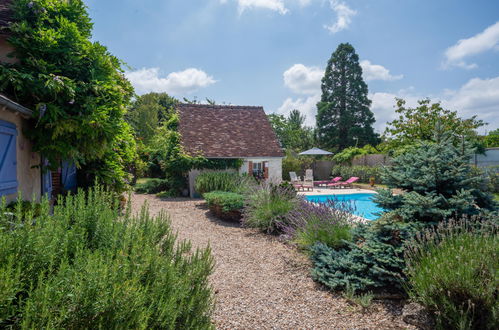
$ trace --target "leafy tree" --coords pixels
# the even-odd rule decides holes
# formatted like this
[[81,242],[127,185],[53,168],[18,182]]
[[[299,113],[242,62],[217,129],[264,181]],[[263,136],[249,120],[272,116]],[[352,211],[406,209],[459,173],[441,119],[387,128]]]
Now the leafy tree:
[[174,107],[179,101],[165,93],[149,93],[138,97],[133,103],[126,115],[127,120],[134,130],[137,138],[147,145],[150,142],[159,126],[170,118],[174,111]]
[[11,96],[17,101],[35,110],[37,121],[34,129],[25,132],[34,142],[34,151],[40,152],[54,167],[63,159],[72,161],[88,170],[109,183],[123,181],[126,162],[134,159],[134,144],[128,124],[124,120],[125,111],[133,93],[133,88],[124,76],[120,60],[110,54],[106,48],[97,42],[91,42],[92,24],[87,12],[87,8],[82,0],[63,1],[49,0],[17,0],[12,2],[14,21],[10,26],[10,36],[9,41],[15,48],[13,55],[19,60],[13,64],[1,63],[0,68],[0,91]]
[[360,156],[379,153],[379,151],[375,148],[370,145],[366,145],[362,148],[354,147],[350,147],[345,149],[338,153],[333,156],[333,160],[338,163],[349,163],[351,164],[353,159],[358,156]]
[[[411,151],[394,158],[392,166],[383,170],[382,177],[383,183],[391,189],[384,189],[379,190],[375,200],[381,207],[406,221],[418,221],[430,223],[436,222],[453,217],[458,218],[464,215],[470,215],[477,214],[484,210],[496,209],[491,194],[486,193],[484,178],[471,168],[470,159],[472,150],[467,144],[457,147],[452,143],[452,138],[445,134],[434,138],[437,142],[422,141],[420,146],[414,147]],[[389,190],[395,188],[404,190],[403,194],[395,195]]]
[[325,75],[322,80],[322,95],[321,100],[317,105],[318,111],[317,118],[317,137],[321,146],[332,149],[342,150],[350,146],[370,144],[377,145],[379,139],[372,126],[375,121],[374,116],[370,109],[371,102],[368,98],[368,88],[362,77],[362,69],[359,64],[359,58],[351,44],[347,43],[341,43],[331,57],[326,68]]
[[499,147],[499,129],[496,129],[496,130],[489,132],[489,133],[484,139],[485,146],[489,148],[498,147]]
[[420,141],[434,141],[435,135],[434,133],[437,126],[442,132],[446,132],[454,145],[458,145],[462,143],[463,139],[469,141],[476,142],[478,141],[476,129],[483,126],[484,122],[476,119],[476,115],[468,119],[463,119],[459,117],[456,111],[447,110],[443,108],[439,102],[432,103],[430,99],[419,100],[416,108],[406,107],[406,101],[402,99],[396,99],[397,107],[395,112],[400,116],[393,121],[388,123],[384,134],[389,148],[398,148],[417,143]]
[[269,120],[283,147],[289,149],[297,151],[302,151],[312,147],[314,139],[312,128],[304,126],[305,117],[297,110],[293,110],[288,117],[282,116],[284,115],[272,114],[268,115]]
[[291,129],[296,129],[298,130],[302,128],[304,124],[306,117],[300,113],[300,111],[296,109],[293,109],[288,116],[288,123]]

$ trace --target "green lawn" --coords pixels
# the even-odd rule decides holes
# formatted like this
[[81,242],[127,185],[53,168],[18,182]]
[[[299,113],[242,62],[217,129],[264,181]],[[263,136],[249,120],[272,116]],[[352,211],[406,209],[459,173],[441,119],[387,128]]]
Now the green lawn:
[[140,178],[139,180],[138,178],[136,184],[143,184],[152,179],[150,178]]

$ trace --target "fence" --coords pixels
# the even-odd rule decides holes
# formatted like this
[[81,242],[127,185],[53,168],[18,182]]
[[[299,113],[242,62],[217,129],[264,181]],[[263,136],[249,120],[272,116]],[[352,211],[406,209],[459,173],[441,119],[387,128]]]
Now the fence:
[[472,163],[476,166],[478,167],[499,166],[499,148],[487,148],[485,154],[481,155],[477,154],[476,153],[472,159]]

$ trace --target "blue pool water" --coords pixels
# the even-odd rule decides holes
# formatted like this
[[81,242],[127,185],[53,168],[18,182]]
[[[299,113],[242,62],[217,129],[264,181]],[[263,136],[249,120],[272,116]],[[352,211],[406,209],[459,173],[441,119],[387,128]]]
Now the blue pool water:
[[365,193],[353,193],[355,194],[326,195],[306,196],[306,199],[311,202],[318,203],[324,203],[331,200],[340,204],[346,204],[352,208],[354,214],[360,216],[369,220],[374,220],[379,217],[379,213],[383,212],[383,209],[379,207],[373,202],[372,198],[375,194]]

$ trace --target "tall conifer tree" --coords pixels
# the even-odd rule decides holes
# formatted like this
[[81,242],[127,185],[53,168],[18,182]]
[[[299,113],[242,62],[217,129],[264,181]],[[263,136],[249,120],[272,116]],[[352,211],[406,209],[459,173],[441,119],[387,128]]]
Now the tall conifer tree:
[[321,101],[317,104],[318,110],[317,119],[317,137],[320,144],[326,148],[340,150],[350,146],[370,144],[374,145],[379,142],[379,137],[374,131],[372,126],[375,121],[374,116],[370,109],[371,102],[368,98],[368,88],[362,77],[362,69],[359,63],[359,58],[353,46],[348,43],[341,43],[329,60],[321,86],[322,90]]

